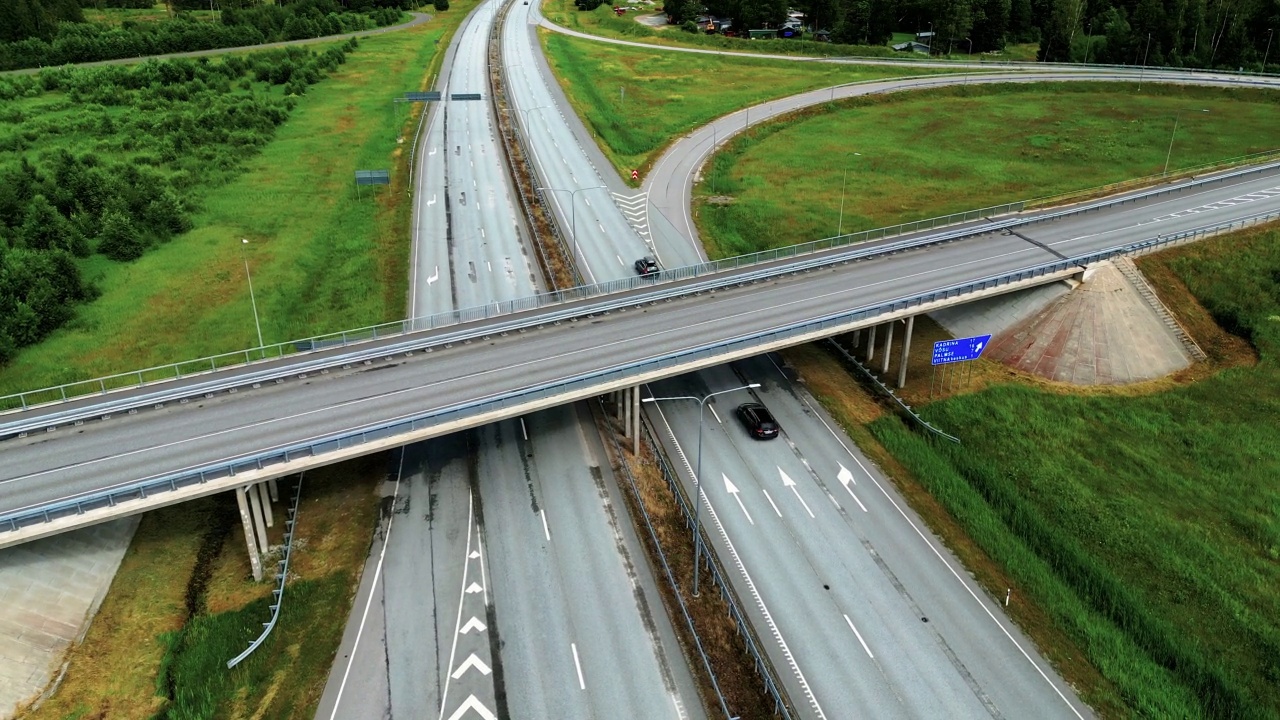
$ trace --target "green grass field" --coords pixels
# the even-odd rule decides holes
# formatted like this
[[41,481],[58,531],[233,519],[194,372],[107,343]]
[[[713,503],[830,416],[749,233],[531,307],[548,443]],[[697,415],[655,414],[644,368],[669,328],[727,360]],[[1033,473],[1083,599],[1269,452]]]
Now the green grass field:
[[[821,107],[795,118],[767,124],[731,141],[715,157],[703,181],[696,189],[700,235],[713,256],[723,257],[833,236],[839,227],[846,233],[1020,200],[1059,194],[1162,172],[1177,118],[1169,169],[1194,166],[1249,153],[1280,148],[1280,93],[1148,86],[1137,96],[1129,86],[1067,84],[1053,85],[1015,85],[955,88],[844,101],[835,112]],[[706,204],[709,195],[733,197],[731,205]]]
[[[119,25],[126,21],[130,21],[138,23],[163,21],[173,17],[162,3],[150,8],[106,8],[84,7],[82,12],[85,21],[109,25]],[[202,10],[185,10],[182,14],[189,18],[213,22],[219,19],[216,11]]]
[[1280,233],[1274,227],[1193,245],[1146,260],[1149,273],[1164,267],[1183,282],[1223,326],[1249,337],[1260,353],[1258,365],[1227,370],[1197,384],[1142,397],[1075,397],[1008,385],[931,404],[923,410],[927,418],[959,433],[964,445],[931,445],[890,417],[872,424],[872,431],[960,521],[972,537],[1016,579],[1015,595],[1028,595],[1047,610],[1115,686],[1134,717],[1280,717],[1280,486],[1280,445],[1273,430],[1280,425]]
[[[402,178],[399,193],[383,187],[358,199],[352,180],[355,169],[392,168],[407,150],[413,134],[405,110],[390,101],[400,91],[419,88],[436,51],[436,41],[474,5],[467,1],[421,26],[368,38],[330,78],[310,88],[271,142],[233,177],[203,191],[194,229],[129,264],[117,264],[95,255],[86,262],[85,273],[103,292],[97,300],[80,308],[71,323],[38,345],[22,350],[0,373],[0,394],[244,348],[257,345],[240,239],[244,239],[266,343],[403,318],[409,237]],[[74,143],[74,136],[61,135],[35,150],[43,151],[59,143]]]
[[654,52],[628,47],[602,44],[540,31],[548,59],[576,112],[596,135],[600,146],[622,176],[628,178],[631,168],[640,168],[642,176],[665,145],[714,118],[749,105],[813,89],[843,83],[920,74],[921,69],[801,64],[787,61]]

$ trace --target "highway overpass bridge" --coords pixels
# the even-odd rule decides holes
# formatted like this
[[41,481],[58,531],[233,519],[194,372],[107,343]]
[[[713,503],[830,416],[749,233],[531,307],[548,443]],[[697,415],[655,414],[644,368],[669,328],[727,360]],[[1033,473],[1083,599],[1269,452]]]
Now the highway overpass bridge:
[[532,298],[414,322],[421,329],[388,338],[310,352],[6,413],[0,432],[0,547],[288,474],[713,365],[1079,274],[1089,263],[1280,217],[1280,162],[1054,211],[979,218],[946,228],[820,250],[795,251],[666,271],[662,277],[609,283],[568,296]]

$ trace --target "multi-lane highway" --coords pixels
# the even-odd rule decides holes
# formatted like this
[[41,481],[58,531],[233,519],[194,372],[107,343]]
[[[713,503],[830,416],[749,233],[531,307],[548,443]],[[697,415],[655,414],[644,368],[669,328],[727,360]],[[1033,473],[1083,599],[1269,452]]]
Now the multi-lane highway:
[[[591,421],[568,405],[407,447],[390,507],[390,518],[379,538],[318,716],[332,718],[399,717],[522,717],[593,718],[604,716],[702,718],[700,701],[666,614],[656,611],[660,597],[630,527],[616,512],[621,503]],[[480,94],[482,101],[441,102],[427,117],[415,169],[417,179],[410,302],[412,317],[528,296],[541,289],[510,186],[488,90],[488,48],[499,2],[490,0],[473,11],[451,45],[440,90],[444,96]]]
[[[484,322],[476,341],[342,369],[160,409],[150,409],[5,442],[0,481],[4,494],[0,513],[188,467],[215,464],[234,457],[373,425],[395,418],[418,416],[614,368],[618,374],[600,381],[604,385],[679,373],[680,368],[649,367],[644,364],[751,336],[759,341],[724,352],[719,357],[741,356],[795,339],[771,339],[770,333],[827,316],[1058,260],[1058,256],[1094,251],[1280,208],[1280,178],[1275,170],[1019,228],[1020,235],[994,233],[799,274],[648,304],[644,290],[623,296],[632,310],[540,326],[535,318],[523,331],[484,337]],[[715,365],[717,355],[703,354],[683,367]],[[512,402],[492,412],[509,415],[520,408]],[[555,405],[557,397],[538,401]]]

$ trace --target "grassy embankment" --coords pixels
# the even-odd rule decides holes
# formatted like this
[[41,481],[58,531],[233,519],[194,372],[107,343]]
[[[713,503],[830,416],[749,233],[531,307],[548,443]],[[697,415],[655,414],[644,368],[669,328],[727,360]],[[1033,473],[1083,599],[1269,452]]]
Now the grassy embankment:
[[[699,231],[712,256],[729,256],[836,235],[844,184],[843,232],[857,231],[1035,197],[1054,195],[1162,172],[1176,117],[1179,121],[1169,168],[1190,167],[1249,153],[1280,148],[1280,94],[1205,88],[1150,86],[1137,96],[1129,86],[1065,84],[964,87],[839,101],[836,112],[826,106],[762,126],[730,141],[714,158],[703,182],[695,190]],[[707,203],[710,195],[732,198],[728,204]]]
[[[107,25],[121,25],[125,20],[137,23],[162,21],[174,17],[163,4],[158,4],[150,8],[134,8],[84,7],[82,11],[85,21]],[[185,10],[181,12],[187,18],[213,22],[220,20],[216,11],[202,10]]]
[[652,162],[667,144],[714,118],[752,104],[836,84],[920,74],[929,71],[919,68],[868,67],[795,63],[789,61],[646,51],[642,49],[602,44],[540,31],[540,36],[550,62],[574,108],[586,126],[598,135],[598,141],[606,156],[625,179],[634,167],[644,175]]
[[[30,720],[93,717],[118,719],[240,717],[311,719],[324,687],[368,549],[370,529],[378,516],[377,486],[386,474],[386,455],[376,455],[316,471],[305,478],[282,616],[269,640],[235,670],[226,671],[225,662],[241,652],[259,634],[270,613],[268,606],[273,583],[251,583],[242,527],[233,501],[220,495],[146,514],[83,644],[72,650],[68,672],[57,692],[37,710],[26,715]],[[275,505],[276,527],[268,532],[271,543],[280,543],[288,496],[282,484],[281,503]]]
[[962,436],[963,447],[930,445],[891,417],[873,423],[872,432],[930,491],[1011,577],[1015,591],[1037,602],[1113,684],[1129,714],[1151,717],[1280,717],[1280,594],[1280,517],[1280,446],[1272,430],[1280,424],[1280,231],[1272,227],[1191,246],[1143,260],[1144,270],[1174,299],[1183,284],[1224,327],[1251,340],[1261,356],[1256,366],[1228,369],[1200,383],[1142,397],[1078,397],[1006,385],[928,405],[923,414]]
[[[419,88],[427,78],[423,66],[440,61],[435,42],[474,5],[465,1],[431,23],[366,39],[332,76],[297,99],[297,107],[262,151],[244,163],[242,172],[202,187],[187,201],[197,206],[193,229],[131,263],[119,264],[96,255],[84,261],[84,274],[102,291],[99,299],[78,309],[75,319],[39,344],[22,350],[0,373],[0,393],[40,387],[257,345],[240,240],[245,237],[264,340],[268,343],[403,318],[405,301],[410,211],[406,190],[408,149],[414,127],[403,109],[394,108],[390,99],[402,90]],[[355,169],[393,168],[393,185],[358,197],[352,180]],[[76,134],[33,135],[29,151],[37,154],[77,143]],[[79,146],[99,149],[101,157],[127,153],[128,139],[93,136]],[[50,106],[68,113],[57,97],[41,96],[21,101],[20,112],[36,118]]]
[[[1265,481],[1280,472],[1280,448],[1267,430],[1280,422],[1280,376],[1275,365],[1280,233],[1274,230],[1180,249],[1142,262],[1144,269],[1213,360],[1209,369],[1239,364],[1193,385],[1151,384],[1145,395],[1128,392],[1069,395],[1060,389],[997,384],[984,391],[929,405],[925,415],[965,440],[961,448],[931,446],[857,395],[823,353],[798,348],[787,355],[854,437],[894,474],[905,494],[992,592],[1014,588],[1013,614],[1089,701],[1109,715],[1272,717],[1280,711],[1275,685],[1280,637],[1276,558],[1280,556],[1280,494]],[[1265,95],[1170,89],[1139,97],[1067,87],[1048,93],[1031,88],[957,91],[946,96],[892,98],[876,106],[770,125],[725,151],[702,193],[734,195],[734,205],[703,209],[703,237],[718,233],[721,255],[756,249],[740,240],[750,236],[778,246],[832,233],[839,202],[838,177],[848,165],[844,228],[870,227],[1161,171],[1171,129],[1148,118],[1182,116],[1171,168],[1274,147],[1280,136],[1273,123],[1275,100]],[[1182,286],[1183,281],[1227,328],[1254,339],[1263,361],[1250,368],[1249,352],[1220,332]],[[995,368],[984,368],[982,386],[1014,377]],[[1024,137],[1010,138],[994,129],[1015,125],[1032,128]],[[839,141],[828,133],[836,124],[847,134]],[[955,148],[939,158],[935,147]]]

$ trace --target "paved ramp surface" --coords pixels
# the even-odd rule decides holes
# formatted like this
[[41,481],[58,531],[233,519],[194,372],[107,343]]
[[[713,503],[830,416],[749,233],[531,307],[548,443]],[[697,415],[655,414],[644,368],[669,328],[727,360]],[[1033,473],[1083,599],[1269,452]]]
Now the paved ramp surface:
[[1151,306],[1113,265],[1106,263],[1093,268],[1081,285],[999,336],[990,348],[990,356],[1011,366],[1053,380],[1082,385],[1131,383],[1160,377],[1187,367],[1191,361],[1178,340]]
[[139,516],[132,516],[0,551],[0,718],[16,718],[16,710],[43,692],[59,673],[66,651],[81,638],[103,599],[137,527]]

